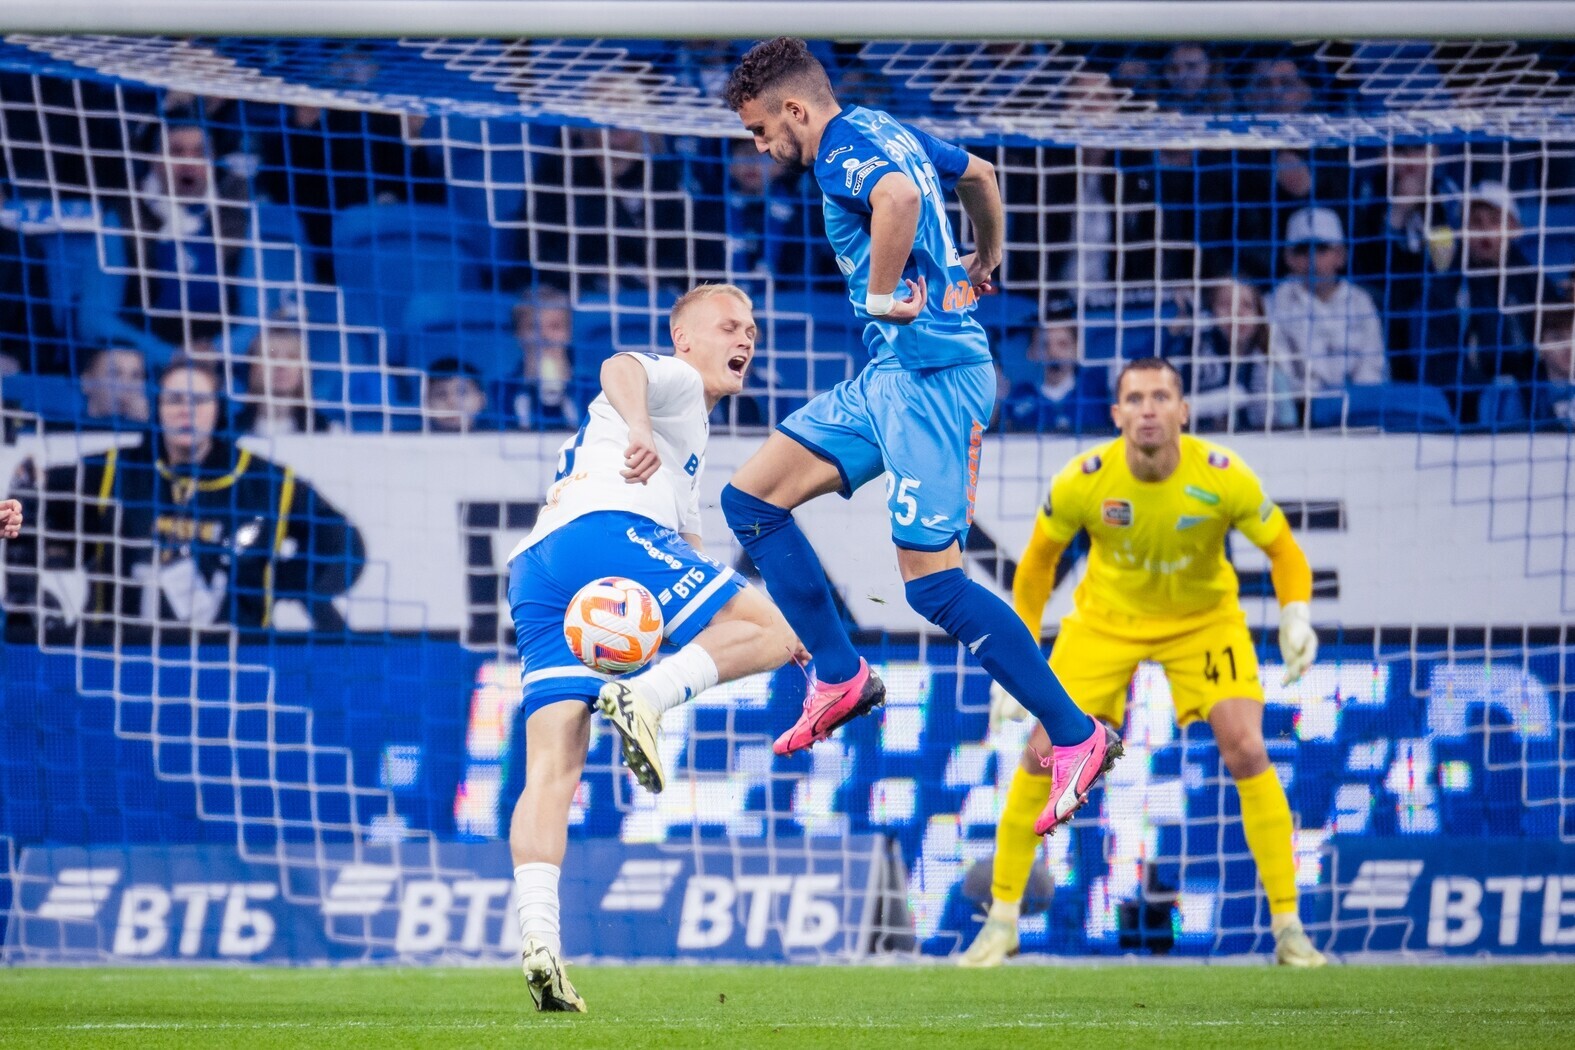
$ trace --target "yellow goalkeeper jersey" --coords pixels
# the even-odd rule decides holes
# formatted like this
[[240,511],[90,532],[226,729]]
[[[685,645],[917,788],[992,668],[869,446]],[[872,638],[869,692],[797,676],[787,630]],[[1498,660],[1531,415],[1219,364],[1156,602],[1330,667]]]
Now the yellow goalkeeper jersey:
[[1238,611],[1238,579],[1225,553],[1225,536],[1233,526],[1260,548],[1269,545],[1287,525],[1281,509],[1265,496],[1259,479],[1232,450],[1183,434],[1179,467],[1164,482],[1139,482],[1128,469],[1124,437],[1074,457],[1054,478],[1037,526],[1051,540],[1064,546],[1083,528],[1092,539],[1086,574],[1073,596],[1079,616],[1117,632],[1174,633],[1188,626],[1177,621],[1200,620]]

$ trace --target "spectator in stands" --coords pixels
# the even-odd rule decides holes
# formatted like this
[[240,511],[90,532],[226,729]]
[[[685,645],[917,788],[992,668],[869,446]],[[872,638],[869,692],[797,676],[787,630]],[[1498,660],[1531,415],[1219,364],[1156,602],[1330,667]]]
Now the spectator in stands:
[[[1084,146],[1069,150],[1007,147],[1004,164],[1007,233],[1002,282],[1009,287],[1038,287],[1051,300],[1071,299],[1099,309],[1113,304],[1123,290],[1145,291],[1152,297],[1154,281],[1165,272],[1156,232],[1160,224],[1155,200],[1160,180],[1152,164],[1153,153],[1138,152],[1133,158],[1122,158],[1106,147]],[[1165,257],[1176,263],[1176,252]]]
[[129,283],[132,296],[147,317],[153,334],[176,347],[192,340],[213,338],[233,314],[232,285],[253,227],[252,210],[234,179],[219,186],[205,132],[198,125],[158,125],[152,138],[152,164],[135,193],[132,219],[138,276]]
[[1504,376],[1524,385],[1535,373],[1537,355],[1534,330],[1535,315],[1540,304],[1558,300],[1556,289],[1516,242],[1523,231],[1519,209],[1510,190],[1500,181],[1480,182],[1467,197],[1463,218],[1461,262],[1463,289],[1457,300],[1462,306],[1464,359],[1461,377],[1468,389],[1492,383]]
[[1454,295],[1459,283],[1451,274],[1455,267],[1456,237],[1464,195],[1461,187],[1440,162],[1435,147],[1429,144],[1396,144],[1389,147],[1381,172],[1381,185],[1372,186],[1370,201],[1356,212],[1356,248],[1353,258],[1353,273],[1376,292],[1381,314],[1386,320],[1386,340],[1392,378],[1399,382],[1420,382],[1451,389],[1458,382],[1459,348],[1448,344],[1456,327]]
[[519,373],[494,385],[493,410],[505,428],[525,430],[550,430],[575,429],[579,424],[586,402],[585,392],[578,390],[573,379],[573,314],[567,293],[548,285],[526,293],[514,307],[515,337],[521,353]]
[[346,625],[331,600],[348,590],[360,574],[365,556],[359,533],[340,512],[294,471],[236,446],[228,435],[227,409],[217,371],[205,364],[178,357],[161,375],[158,386],[157,427],[136,446],[87,457],[81,463],[48,469],[40,492],[31,487],[31,473],[24,474],[23,507],[42,501],[42,513],[27,516],[42,523],[42,552],[32,548],[10,562],[10,596],[26,609],[50,616],[40,597],[36,570],[18,576],[18,565],[56,570],[85,569],[91,583],[84,618],[90,625],[119,630],[131,622],[195,628],[229,626],[245,630],[272,629],[277,603],[290,600],[303,606],[317,631],[342,631]]
[[[10,206],[0,213],[0,378],[19,372],[36,373],[62,373],[72,371],[71,346],[61,339],[56,326],[47,269],[30,239],[17,230],[22,221]],[[0,193],[0,207],[7,204],[4,193]],[[5,126],[0,116],[0,130]]]
[[298,105],[288,108],[281,130],[263,139],[257,183],[260,194],[274,202],[295,208],[314,256],[318,279],[332,284],[332,233],[334,212],[369,203],[444,203],[447,194],[441,157],[411,145],[412,124],[396,115]]
[[612,128],[572,128],[564,130],[565,153],[539,156],[529,207],[539,230],[532,262],[539,278],[566,287],[572,270],[583,287],[607,291],[622,288],[648,291],[655,286],[681,291],[693,283],[693,269],[706,273],[723,273],[724,238],[718,234],[697,238],[690,201],[682,186],[682,166],[663,152],[663,142],[641,131]]
[[1539,362],[1530,390],[1530,416],[1533,427],[1541,429],[1575,430],[1575,308],[1565,301],[1542,310],[1538,347]]
[[1243,110],[1255,114],[1299,114],[1311,109],[1315,94],[1302,69],[1294,59],[1282,56],[1262,59],[1252,65],[1248,82],[1243,95]]
[[336,428],[328,418],[317,411],[313,404],[308,357],[308,340],[305,331],[275,323],[266,325],[253,337],[238,375],[243,405],[237,413],[235,427],[237,434],[269,437],[285,434],[326,432]]
[[1284,367],[1298,396],[1340,389],[1348,384],[1382,384],[1386,375],[1382,325],[1370,294],[1343,277],[1348,255],[1340,217],[1328,209],[1310,208],[1294,213],[1288,221],[1284,262],[1291,275],[1276,287],[1270,297],[1267,313],[1277,340],[1272,354],[1277,364]]
[[487,404],[480,371],[472,364],[450,357],[434,361],[430,366],[425,386],[424,408],[429,428],[433,433],[465,433],[495,429],[494,421],[486,417]]
[[110,346],[98,349],[89,354],[80,381],[83,403],[82,427],[90,429],[132,429],[146,426],[150,418],[147,369],[142,352],[132,348]]
[[1026,358],[1042,367],[1038,382],[1018,384],[1008,395],[1001,410],[1001,424],[1007,431],[1071,434],[1101,433],[1113,429],[1110,418],[1111,397],[1107,370],[1101,366],[1090,367],[1079,364],[1080,342],[1075,313],[1069,310],[1055,315],[1034,330]]
[[1160,99],[1162,106],[1182,112],[1210,116],[1227,114],[1234,109],[1234,99],[1228,83],[1207,49],[1200,43],[1186,42],[1174,45],[1166,56],[1162,69],[1165,84]]
[[1321,207],[1343,215],[1351,201],[1350,172],[1345,149],[1307,150],[1282,148],[1270,151],[1241,151],[1232,155],[1230,171],[1222,167],[1216,175],[1235,184],[1233,211],[1223,236],[1211,246],[1210,266],[1220,272],[1246,272],[1269,281],[1285,275],[1279,268],[1290,216],[1304,208]]
[[1256,286],[1240,278],[1229,278],[1209,283],[1204,293],[1204,312],[1199,322],[1167,341],[1163,355],[1181,372],[1194,426],[1199,432],[1295,426],[1297,413],[1290,381],[1274,359],[1274,340],[1263,296]]

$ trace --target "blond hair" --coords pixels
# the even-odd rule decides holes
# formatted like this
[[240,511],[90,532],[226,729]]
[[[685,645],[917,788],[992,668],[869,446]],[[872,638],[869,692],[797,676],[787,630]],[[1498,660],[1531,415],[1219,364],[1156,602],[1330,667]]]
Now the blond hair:
[[674,304],[670,312],[670,330],[674,330],[679,326],[682,316],[690,306],[716,295],[729,295],[740,301],[752,314],[754,309],[752,298],[741,288],[733,284],[720,283],[698,285],[682,295]]

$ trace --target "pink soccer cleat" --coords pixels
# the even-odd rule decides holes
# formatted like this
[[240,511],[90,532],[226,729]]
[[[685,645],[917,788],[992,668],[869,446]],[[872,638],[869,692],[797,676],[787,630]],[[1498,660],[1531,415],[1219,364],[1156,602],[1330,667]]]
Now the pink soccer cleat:
[[1040,759],[1042,767],[1053,767],[1051,797],[1034,825],[1036,835],[1047,835],[1072,818],[1073,814],[1087,802],[1088,792],[1099,777],[1111,769],[1125,749],[1114,729],[1096,720],[1094,733],[1081,744],[1068,747],[1052,747],[1051,755]]
[[882,705],[885,699],[884,683],[861,657],[858,672],[849,682],[837,684],[812,683],[798,721],[775,741],[773,749],[776,754],[785,756],[810,747],[827,738],[840,726]]

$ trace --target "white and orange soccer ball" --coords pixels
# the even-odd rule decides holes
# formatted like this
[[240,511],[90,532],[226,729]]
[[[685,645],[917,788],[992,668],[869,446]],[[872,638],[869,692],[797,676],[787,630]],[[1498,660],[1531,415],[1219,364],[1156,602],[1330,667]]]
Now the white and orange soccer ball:
[[661,608],[654,594],[639,582],[624,577],[606,577],[586,585],[573,597],[565,614],[564,633],[569,648],[579,660],[592,670],[613,675],[629,673],[645,665],[656,653],[661,643],[664,624]]

